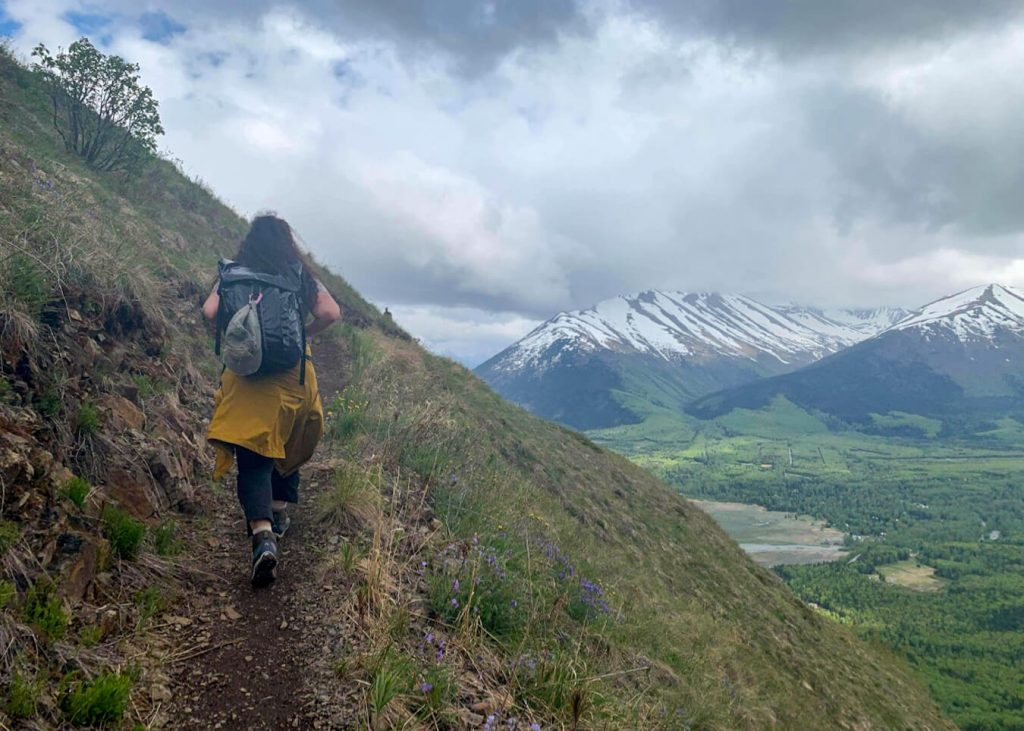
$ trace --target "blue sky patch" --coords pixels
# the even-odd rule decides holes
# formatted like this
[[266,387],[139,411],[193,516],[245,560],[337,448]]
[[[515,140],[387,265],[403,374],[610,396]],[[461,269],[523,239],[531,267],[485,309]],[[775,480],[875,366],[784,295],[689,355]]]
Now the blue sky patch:
[[110,24],[112,20],[111,16],[95,13],[82,12],[72,11],[68,11],[61,17],[66,21],[72,25],[76,30],[84,35],[92,35],[97,34],[106,29]]
[[9,16],[6,11],[6,4],[0,0],[0,37],[13,36],[23,25]]
[[141,15],[138,22],[145,39],[157,43],[165,43],[175,36],[186,33],[187,27],[179,23],[162,11],[148,12]]

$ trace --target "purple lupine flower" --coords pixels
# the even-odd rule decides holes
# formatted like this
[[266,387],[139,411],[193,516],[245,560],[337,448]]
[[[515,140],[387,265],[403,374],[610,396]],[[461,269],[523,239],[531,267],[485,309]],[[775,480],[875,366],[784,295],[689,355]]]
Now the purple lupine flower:
[[458,599],[454,597],[453,597],[450,602],[452,607],[458,608],[459,604]]
[[487,716],[484,727],[484,731],[493,731],[493,726],[496,721],[496,716],[492,714]]
[[535,722],[530,725],[529,730],[530,731],[541,731],[541,726],[537,723]]
[[428,682],[423,682],[420,686],[421,692],[425,694],[430,693],[433,689],[433,685]]
[[460,587],[460,582],[458,578],[457,578],[453,581],[452,588],[452,592],[455,593],[459,591]]

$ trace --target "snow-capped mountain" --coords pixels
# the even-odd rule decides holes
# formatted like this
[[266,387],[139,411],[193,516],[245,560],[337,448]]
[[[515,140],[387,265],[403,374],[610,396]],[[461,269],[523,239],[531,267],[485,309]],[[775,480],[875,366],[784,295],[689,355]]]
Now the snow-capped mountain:
[[996,284],[977,287],[937,300],[918,310],[896,324],[894,330],[917,330],[930,336],[951,335],[963,341],[991,341],[1002,333],[1024,333],[1024,291]]
[[585,310],[561,313],[476,369],[502,395],[541,415],[581,428],[596,428],[635,420],[654,407],[675,408],[712,391],[793,370],[879,333],[904,318],[909,312],[894,307],[869,310],[821,309],[790,304],[770,305],[742,295],[653,291],[609,299]]
[[814,360],[882,332],[907,315],[907,311],[894,308],[871,310],[827,310],[791,305],[768,305],[741,295],[649,291],[610,299],[585,310],[561,313],[488,362],[491,368],[507,372],[528,368],[545,368],[559,359],[558,350],[633,352],[669,359],[700,359],[712,357],[759,359],[768,356],[784,364]]
[[[702,398],[687,407],[689,412],[702,417],[714,417],[737,408],[763,409],[780,396],[810,411],[828,415],[878,431],[880,423],[894,423],[877,417],[896,414],[896,421],[922,416],[941,422],[944,434],[971,434],[997,428],[997,420],[1006,416],[1024,417],[1024,291],[992,283],[937,300],[917,310],[878,335],[793,372],[730,388]],[[899,428],[909,432],[923,427],[912,419]]]

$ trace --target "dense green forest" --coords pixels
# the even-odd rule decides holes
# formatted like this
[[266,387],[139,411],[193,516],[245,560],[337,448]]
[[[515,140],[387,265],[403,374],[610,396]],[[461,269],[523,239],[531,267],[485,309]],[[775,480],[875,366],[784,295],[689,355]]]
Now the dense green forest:
[[1019,425],[1006,423],[988,439],[963,442],[872,436],[854,431],[830,431],[823,422],[785,402],[778,402],[770,413],[738,411],[712,422],[657,420],[593,434],[602,442],[631,454],[634,459],[693,497],[760,504],[770,509],[816,516],[847,533],[848,556],[835,563],[775,568],[794,592],[832,618],[904,655],[940,704],[964,730],[1024,729],[1024,454],[1016,449]]

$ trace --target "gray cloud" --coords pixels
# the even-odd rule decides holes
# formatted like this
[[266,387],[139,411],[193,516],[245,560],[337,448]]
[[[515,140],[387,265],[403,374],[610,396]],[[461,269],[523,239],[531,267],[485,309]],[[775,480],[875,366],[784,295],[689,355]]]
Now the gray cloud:
[[671,22],[688,32],[711,35],[725,41],[772,50],[785,56],[842,52],[869,52],[888,46],[928,42],[999,26],[1019,18],[1024,10],[1024,2],[1017,0],[697,0],[691,2],[676,2],[672,0],[638,0],[631,5],[635,11],[660,20]]

